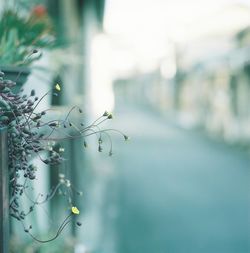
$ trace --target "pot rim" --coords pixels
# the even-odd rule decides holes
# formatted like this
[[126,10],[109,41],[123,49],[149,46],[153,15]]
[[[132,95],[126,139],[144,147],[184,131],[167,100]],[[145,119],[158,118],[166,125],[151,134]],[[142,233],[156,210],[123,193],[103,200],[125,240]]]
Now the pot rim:
[[30,67],[22,66],[18,66],[4,65],[0,65],[0,70],[4,72],[10,72],[14,73],[17,72],[21,72],[22,75],[22,73],[25,74],[30,74],[31,72]]

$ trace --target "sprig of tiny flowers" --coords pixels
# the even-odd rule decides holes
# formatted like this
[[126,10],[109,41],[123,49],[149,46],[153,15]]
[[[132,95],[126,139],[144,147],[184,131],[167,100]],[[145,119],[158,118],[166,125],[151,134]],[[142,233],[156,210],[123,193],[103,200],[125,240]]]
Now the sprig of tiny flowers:
[[[57,96],[61,89],[59,84],[56,85],[39,99],[35,94],[35,90],[31,91],[30,95],[26,95],[21,93],[15,95],[10,89],[15,86],[15,82],[4,79],[4,73],[0,71],[0,127],[8,127],[8,147],[9,161],[10,183],[10,215],[20,222],[24,223],[26,217],[35,210],[36,206],[43,204],[51,199],[65,187],[72,187],[70,181],[63,176],[60,177],[57,185],[52,188],[47,194],[38,194],[34,200],[29,195],[28,190],[32,190],[31,182],[38,179],[36,175],[37,167],[31,162],[32,158],[37,157],[46,165],[58,165],[64,161],[62,154],[63,147],[56,151],[52,146],[61,141],[70,139],[83,138],[84,148],[88,145],[86,140],[87,136],[96,135],[98,140],[98,151],[102,152],[103,135],[107,137],[109,142],[109,155],[113,155],[113,146],[110,134],[113,130],[122,135],[126,141],[130,138],[117,129],[101,129],[100,125],[113,118],[113,113],[105,112],[91,124],[86,126],[82,123],[78,124],[71,121],[71,114],[76,110],[82,115],[82,109],[76,106],[71,108],[64,119],[46,120],[45,115],[51,110],[37,111],[37,107],[46,96],[51,93]],[[28,198],[31,203],[30,207],[26,210],[23,209],[21,204],[24,197]],[[68,220],[66,220],[60,227],[58,231],[57,238],[65,226]]]
[[[75,215],[75,216],[80,214],[80,213],[79,209],[75,206],[73,206],[72,205],[70,214],[65,218],[59,227],[55,235],[52,237],[46,240],[39,239],[33,235],[30,231],[32,228],[32,226],[29,226],[29,228],[24,228],[24,231],[30,235],[34,240],[40,243],[47,243],[52,241],[56,239],[57,239],[64,229],[72,220],[71,218]],[[76,224],[79,226],[83,225],[80,223],[82,222],[77,221]]]

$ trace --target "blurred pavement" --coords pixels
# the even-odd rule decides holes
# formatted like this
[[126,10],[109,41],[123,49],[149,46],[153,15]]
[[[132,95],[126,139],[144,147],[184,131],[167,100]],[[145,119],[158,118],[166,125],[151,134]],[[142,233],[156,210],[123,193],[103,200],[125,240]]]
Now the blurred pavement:
[[118,189],[117,199],[118,203],[118,214],[116,223],[117,253],[245,253],[250,252],[250,225],[249,221],[250,201],[250,156],[244,151],[212,140],[198,133],[179,129],[170,125],[164,120],[159,118],[152,113],[124,107],[118,107],[114,120],[115,128],[125,131],[131,138],[130,142],[123,144],[120,139],[115,140],[115,155],[112,159],[115,164],[116,182]]

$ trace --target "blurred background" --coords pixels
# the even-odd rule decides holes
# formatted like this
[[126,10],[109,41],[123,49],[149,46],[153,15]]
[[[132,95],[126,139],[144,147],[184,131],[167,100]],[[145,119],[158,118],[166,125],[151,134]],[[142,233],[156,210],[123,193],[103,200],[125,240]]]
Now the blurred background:
[[[61,239],[46,245],[40,245],[29,240],[16,224],[12,225],[12,240],[13,252],[140,253],[250,253],[250,60],[250,0],[242,0],[58,0],[42,1],[28,0],[16,1],[0,0],[0,10],[15,9],[24,16],[42,6],[54,27],[54,33],[59,45],[53,50],[42,49],[43,55],[31,67],[32,71],[23,88],[28,91],[35,87],[41,95],[58,82],[62,88],[61,95],[55,99],[48,98],[43,107],[51,106],[64,112],[74,104],[84,108],[84,121],[89,122],[102,115],[105,110],[113,112],[114,119],[104,126],[119,129],[131,138],[124,144],[123,137],[116,133],[112,134],[114,156],[109,157],[106,148],[100,154],[95,139],[89,140],[88,148],[84,149],[82,140],[66,142],[65,155],[68,161],[63,168],[45,168],[40,173],[44,181],[34,188],[44,191],[56,181],[60,171],[66,171],[76,188],[83,190],[83,197],[73,199],[81,211],[80,219],[83,225],[79,228],[72,227],[63,232]],[[58,218],[64,203],[59,196],[40,210],[34,220],[40,234],[46,234],[50,229],[50,222]]]

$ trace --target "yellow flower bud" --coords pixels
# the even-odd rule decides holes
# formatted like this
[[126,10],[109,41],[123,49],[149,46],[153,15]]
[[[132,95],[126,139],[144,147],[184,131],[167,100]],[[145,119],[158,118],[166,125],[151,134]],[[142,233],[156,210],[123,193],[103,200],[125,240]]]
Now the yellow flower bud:
[[59,91],[61,90],[61,88],[59,84],[57,83],[55,87],[56,90]]
[[80,214],[80,212],[77,207],[72,207],[71,210],[73,214],[78,215]]

